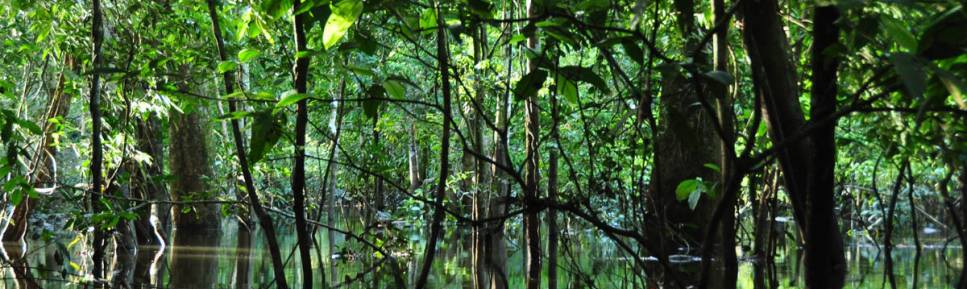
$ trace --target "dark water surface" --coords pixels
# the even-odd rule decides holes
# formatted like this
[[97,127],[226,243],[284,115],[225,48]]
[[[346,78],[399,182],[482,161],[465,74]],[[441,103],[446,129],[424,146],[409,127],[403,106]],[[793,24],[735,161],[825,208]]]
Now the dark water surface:
[[[174,243],[162,248],[158,246],[145,246],[139,248],[134,264],[123,264],[124,257],[108,255],[113,261],[109,267],[113,287],[155,288],[274,288],[271,261],[260,231],[250,233],[233,220],[226,220],[219,231],[174,231],[172,238]],[[395,228],[390,230],[372,230],[366,236],[370,242],[383,244],[392,258],[385,258],[352,238],[336,233],[333,239],[334,250],[330,252],[328,233],[321,229],[315,237],[321,251],[312,250],[315,288],[323,288],[323,278],[328,286],[342,288],[396,288],[401,280],[406,288],[412,287],[419,270],[420,254],[425,244],[423,226],[396,222],[386,224]],[[0,275],[4,288],[82,288],[91,283],[89,249],[83,235],[71,240],[45,241],[29,241],[24,259],[8,258]],[[590,281],[598,288],[633,288],[642,287],[630,270],[634,264],[613,243],[590,229],[567,229],[562,239],[568,242],[561,246],[559,271],[561,288],[586,288]],[[440,245],[431,275],[429,288],[471,288],[472,273],[469,229],[449,227],[448,234]],[[952,288],[963,265],[960,248],[955,240],[946,250],[942,239],[929,241],[921,251],[916,288]],[[846,288],[885,288],[884,261],[883,249],[868,243],[853,243],[847,253],[849,272]],[[779,288],[802,288],[804,284],[800,270],[801,255],[793,248],[786,247],[779,252],[774,267],[778,277],[774,284]],[[899,288],[913,288],[915,248],[905,239],[894,249],[895,275]],[[288,259],[286,278],[292,288],[301,288],[301,275],[298,257],[294,254],[295,234],[290,225],[282,225],[278,228],[284,259]],[[523,280],[523,261],[518,234],[512,232],[518,229],[509,222],[507,268],[510,279],[510,288],[521,288]],[[753,267],[764,265],[743,259],[739,272],[738,288],[753,288]],[[363,220],[341,220],[336,227],[349,227],[354,232],[366,231]],[[6,243],[6,256],[18,256],[22,250],[20,244]],[[23,280],[28,272],[27,267],[33,282]],[[582,272],[580,279],[570,272]]]

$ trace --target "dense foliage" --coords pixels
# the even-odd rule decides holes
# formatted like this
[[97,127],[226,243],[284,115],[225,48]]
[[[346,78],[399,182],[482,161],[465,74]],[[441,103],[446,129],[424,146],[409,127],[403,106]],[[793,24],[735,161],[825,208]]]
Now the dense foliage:
[[[432,264],[451,233],[467,240],[471,261],[465,266],[472,288],[581,288],[594,285],[597,274],[610,274],[570,253],[580,234],[612,246],[627,262],[620,266],[631,281],[597,285],[635,288],[736,287],[739,260],[755,260],[754,288],[774,288],[777,273],[767,268],[777,259],[776,239],[804,250],[806,287],[841,288],[850,269],[843,249],[862,242],[890,249],[912,237],[917,247],[916,261],[884,257],[886,278],[895,289],[894,262],[919,262],[921,244],[967,238],[967,80],[967,15],[963,1],[625,0],[470,0],[448,1],[410,0],[91,0],[0,0],[0,127],[3,240],[54,248],[58,277],[66,282],[130,287],[132,280],[124,268],[144,245],[218,246],[184,232],[219,231],[225,220],[235,220],[263,238],[274,270],[257,271],[264,286],[312,288],[370,280],[367,287],[443,287],[450,272]],[[352,277],[310,273],[346,265],[327,257],[353,251],[366,258],[373,269]],[[2,260],[24,281],[39,273],[26,264],[19,247]],[[522,275],[511,275],[508,255],[522,254]],[[172,288],[205,285],[171,274]],[[287,264],[299,264],[302,274],[286,274]],[[292,228],[296,244],[281,242]],[[952,280],[947,284],[965,289],[967,282]],[[199,266],[172,260],[171,266]]]

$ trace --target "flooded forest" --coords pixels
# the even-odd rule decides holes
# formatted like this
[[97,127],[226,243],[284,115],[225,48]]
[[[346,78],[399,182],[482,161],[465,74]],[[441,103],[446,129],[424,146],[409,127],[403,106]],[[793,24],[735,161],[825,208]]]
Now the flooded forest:
[[967,48],[967,2],[958,0],[305,0],[0,0],[0,288],[229,288],[250,289],[371,288],[562,289],[595,288],[769,289],[790,288],[967,288]]

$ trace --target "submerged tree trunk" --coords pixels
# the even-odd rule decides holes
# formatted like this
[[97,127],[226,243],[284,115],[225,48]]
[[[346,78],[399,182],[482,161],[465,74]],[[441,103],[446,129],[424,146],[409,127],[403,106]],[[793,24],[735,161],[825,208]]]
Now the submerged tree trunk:
[[[275,231],[275,227],[271,218],[262,206],[256,190],[247,157],[243,138],[238,120],[233,118],[231,122],[231,126],[236,156],[242,173],[246,191],[251,208],[266,236],[266,241],[273,265],[276,288],[283,289],[288,288],[284,272],[284,265]],[[225,49],[217,14],[216,0],[207,0],[209,15],[213,25],[213,33],[215,37],[220,60],[227,60],[227,53]],[[234,91],[232,71],[226,71],[223,75],[224,86],[227,94],[231,95]],[[229,99],[229,113],[237,112],[237,99]]]

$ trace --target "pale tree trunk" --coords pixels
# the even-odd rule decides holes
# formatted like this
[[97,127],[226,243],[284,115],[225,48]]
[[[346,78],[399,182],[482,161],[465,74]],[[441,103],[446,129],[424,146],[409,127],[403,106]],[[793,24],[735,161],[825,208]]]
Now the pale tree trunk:
[[[471,101],[467,122],[472,141],[472,151],[482,155],[487,145],[482,132],[483,121],[486,116],[483,110],[483,102],[487,94],[482,81],[485,72],[481,69],[476,69],[474,83],[474,97]],[[486,162],[475,156],[471,156],[472,174],[471,190],[472,196],[471,217],[478,220],[487,217],[486,206],[488,202],[490,183],[490,177]],[[482,226],[475,226],[472,232],[472,258],[473,288],[482,289],[487,286],[488,274],[485,259],[487,253],[485,249],[486,237],[486,228]],[[484,26],[479,26],[475,28],[474,46],[474,57],[475,63],[479,63],[486,54],[484,47],[486,43],[486,30]]]
[[[336,234],[332,229],[335,225],[335,213],[336,199],[335,195],[338,188],[338,163],[334,160],[338,160],[339,142],[343,112],[342,100],[335,100],[331,102],[332,110],[332,114],[329,125],[330,133],[333,137],[331,141],[329,168],[329,176],[327,193],[324,197],[326,201],[327,226],[331,229],[327,229],[328,245],[328,251],[331,256],[335,251],[335,240]],[[343,98],[345,94],[345,89],[346,83],[344,79],[339,83],[339,99]],[[330,280],[337,281],[336,269],[334,265],[330,267]]]

